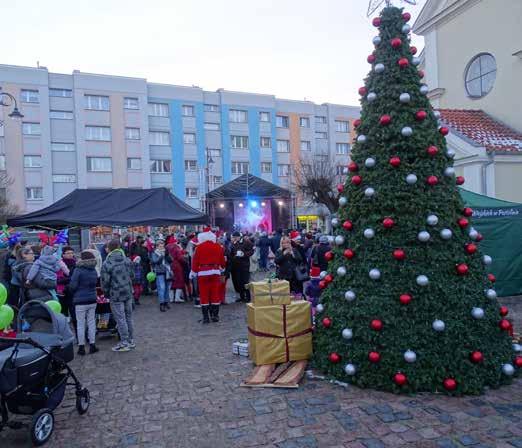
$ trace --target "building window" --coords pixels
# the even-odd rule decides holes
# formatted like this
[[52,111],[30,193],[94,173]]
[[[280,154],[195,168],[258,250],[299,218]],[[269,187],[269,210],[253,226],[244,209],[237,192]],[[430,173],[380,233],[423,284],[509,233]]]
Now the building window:
[[26,187],[26,200],[31,201],[36,201],[43,200],[43,188],[41,187]]
[[326,116],[315,116],[315,123],[318,124],[326,124],[327,122]]
[[192,187],[189,187],[185,188],[185,194],[187,198],[197,198],[198,196],[198,188]]
[[35,135],[39,136],[41,133],[41,128],[40,123],[22,123],[22,134],[25,135]]
[[473,98],[479,98],[485,96],[492,90],[496,77],[497,68],[494,56],[488,53],[483,53],[474,57],[468,65],[466,70],[465,79],[465,85],[468,95]]
[[301,141],[300,143],[300,147],[301,151],[311,151],[311,142],[309,141]]
[[259,115],[260,122],[270,122],[270,112],[262,111],[264,112],[260,112]]
[[183,136],[183,140],[184,144],[195,144],[196,142],[196,135],[193,133],[184,133]]
[[6,169],[6,160],[5,155],[0,155],[0,171],[5,171]]
[[300,117],[300,127],[307,128],[311,127],[310,126],[310,122],[309,117]]
[[140,129],[138,128],[125,127],[125,138],[128,140],[140,140]]
[[223,177],[221,176],[213,176],[213,181],[214,185],[219,185],[223,183]]
[[288,128],[289,126],[289,118],[288,116],[280,115],[276,115],[276,127],[283,128]]
[[161,131],[150,131],[149,134],[149,144],[151,145],[162,146],[169,146],[170,144],[170,136],[169,132]]
[[148,106],[148,116],[165,117],[169,117],[169,108],[168,104],[160,103],[149,103]]
[[263,148],[271,148],[271,137],[262,137],[264,136],[260,137],[260,147]]
[[108,157],[87,157],[87,172],[112,172],[112,159]]
[[41,156],[24,156],[24,168],[41,168],[42,166],[42,160]]
[[75,151],[75,147],[74,143],[53,143],[55,142],[51,143],[51,151],[62,152],[71,152]]
[[72,96],[72,91],[73,90],[69,89],[50,88],[49,91],[49,96],[52,97],[56,97],[71,98]]
[[73,117],[73,112],[69,111],[65,111],[51,110],[49,114],[50,118],[53,119],[71,120],[75,117]]
[[231,170],[233,175],[238,175],[247,174],[249,171],[249,163],[247,162],[232,162]]
[[231,109],[229,111],[229,120],[230,122],[241,123],[246,123],[248,118],[248,116],[247,111],[243,110],[239,110]]
[[124,100],[124,109],[138,110],[139,108],[139,102],[138,98],[132,97],[125,97]]
[[85,140],[102,141],[111,141],[111,128],[104,126],[85,126]]
[[348,169],[346,166],[342,165],[337,165],[336,168],[336,174],[339,175],[343,175],[347,173]]
[[350,149],[350,145],[347,143],[336,143],[336,154],[339,155],[346,155],[348,154]]
[[221,157],[221,150],[219,149],[208,149],[207,152],[209,157]]
[[20,96],[21,102],[28,103],[39,103],[39,92],[38,90],[34,90],[22,89],[20,93]]
[[290,152],[290,145],[288,140],[277,140],[277,152],[282,153],[286,153]]
[[185,167],[185,171],[197,171],[197,161],[195,160],[186,160],[184,161]]
[[204,104],[204,111],[209,112],[219,112],[219,106],[214,104]]
[[150,168],[151,173],[170,173],[172,172],[171,161],[169,160],[151,160],[151,170]]
[[220,125],[219,123],[215,123],[207,122],[205,123],[204,124],[204,129],[208,130],[219,131],[220,129]]
[[233,136],[235,135],[231,136],[231,147],[234,149],[248,149],[248,136]]
[[57,174],[59,175],[53,175],[51,180],[55,183],[76,183],[76,175],[72,175],[68,174],[67,175],[63,175]]
[[288,177],[290,173],[290,165],[286,164],[279,164],[278,167],[278,176],[281,177]]
[[336,120],[335,123],[336,132],[341,132],[345,133],[349,132],[349,123],[348,121]]
[[194,106],[190,105],[182,105],[182,116],[191,117],[195,116],[194,115]]
[[270,162],[262,162],[261,165],[261,172],[264,173],[272,173],[272,163]]
[[141,158],[127,158],[127,166],[128,170],[141,170],[142,166],[141,162]]
[[110,102],[108,96],[93,95],[87,95],[87,93],[84,97],[85,103],[85,109],[90,110],[105,111],[109,111],[110,107]]
[[325,132],[316,132],[316,138],[319,139],[327,139],[328,137],[327,138],[327,133]]

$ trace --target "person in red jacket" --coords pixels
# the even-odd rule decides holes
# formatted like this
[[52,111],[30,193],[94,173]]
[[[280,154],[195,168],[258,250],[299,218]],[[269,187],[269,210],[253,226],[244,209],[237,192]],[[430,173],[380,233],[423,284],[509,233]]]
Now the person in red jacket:
[[216,242],[216,236],[208,227],[202,232],[198,234],[198,242],[192,260],[192,268],[191,277],[197,276],[200,299],[204,325],[210,323],[209,316],[213,322],[219,322],[219,308],[221,300],[220,294],[221,280],[221,275],[226,265],[223,248]]

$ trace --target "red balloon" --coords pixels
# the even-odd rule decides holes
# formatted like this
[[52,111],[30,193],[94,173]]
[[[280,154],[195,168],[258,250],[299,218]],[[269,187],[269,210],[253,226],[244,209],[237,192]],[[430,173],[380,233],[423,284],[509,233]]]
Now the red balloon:
[[414,55],[416,54],[418,50],[417,51],[417,47],[413,46],[411,46],[410,48],[410,52],[413,56]]
[[358,171],[358,164],[355,162],[353,161],[348,164],[348,169],[350,172],[354,172]]
[[330,261],[334,258],[335,254],[331,251],[327,251],[324,255],[326,261]]
[[408,66],[409,64],[409,60],[406,58],[401,58],[400,60],[399,58],[398,65],[402,68],[404,68]]
[[443,126],[444,127],[440,127],[439,132],[444,136],[448,135],[449,134],[449,130],[448,128]]
[[466,253],[470,254],[474,254],[477,250],[477,246],[476,245],[472,243],[469,243],[465,245],[465,249]]
[[403,20],[406,22],[408,22],[411,18],[411,14],[408,12],[404,12],[402,15]]
[[351,221],[349,220],[347,220],[343,222],[343,228],[348,231],[351,231],[353,229],[353,225]]
[[401,159],[397,156],[393,156],[395,157],[390,158],[389,163],[394,167],[399,167],[401,163]]
[[407,383],[407,376],[402,373],[396,373],[393,378],[393,381],[399,386],[401,386]]
[[465,178],[462,176],[457,176],[456,179],[456,184],[459,185],[463,185],[465,182]]
[[469,223],[468,219],[464,218],[459,218],[457,222],[459,226],[459,227],[464,228],[468,226],[469,224]]
[[362,177],[358,175],[356,175],[351,178],[351,182],[352,184],[357,186],[361,184],[362,180]]
[[452,378],[448,378],[444,380],[443,385],[446,390],[451,391],[455,390],[457,386],[457,382]]
[[393,257],[397,260],[401,261],[405,259],[406,257],[405,251],[401,249],[397,249],[393,251]]
[[424,78],[425,74],[426,73],[422,70],[418,70],[418,73],[420,78]]
[[327,274],[324,279],[324,280],[327,284],[331,284],[329,283],[333,282],[333,278],[334,279],[332,275],[331,274]]
[[456,266],[456,270],[458,275],[463,276],[468,274],[469,272],[469,268],[466,263],[461,263]]
[[320,290],[321,289],[325,289],[327,287],[327,283],[323,280],[322,279],[319,283]]
[[353,126],[356,128],[360,126],[362,121],[360,120],[362,119],[357,119],[353,121]]
[[355,252],[351,249],[346,249],[343,254],[344,254],[344,257],[348,258],[346,259],[351,259],[355,256]]
[[416,112],[415,117],[417,121],[422,121],[426,119],[427,117],[427,113],[423,110],[419,110],[421,111]]
[[380,125],[385,126],[390,124],[392,120],[391,117],[391,116],[385,114],[380,117]]
[[381,320],[375,319],[373,320],[372,320],[370,325],[373,330],[377,331],[381,331],[383,327],[383,324]]
[[372,20],[372,23],[374,27],[379,27],[381,24],[381,19],[378,17],[377,17]]
[[380,354],[377,352],[372,351],[372,352],[369,353],[368,356],[369,361],[373,363],[378,363],[380,360]]
[[408,294],[401,294],[399,298],[400,303],[404,305],[406,305],[410,303],[412,299],[412,296]]
[[341,193],[344,191],[344,184],[338,184],[337,187],[338,192]]
[[509,331],[511,328],[511,323],[506,319],[501,319],[499,322],[499,326],[501,330],[505,331]]
[[322,319],[322,323],[325,328],[327,328],[331,327],[332,323],[332,320],[328,317],[326,317]]
[[362,86],[364,87],[360,87],[358,91],[359,95],[364,96],[367,94],[367,90],[366,87]]
[[493,283],[495,283],[496,279],[495,275],[490,273],[488,275],[488,280]]
[[376,58],[374,54],[370,54],[367,58],[367,62],[371,64],[373,64],[375,62]]
[[434,186],[438,184],[438,180],[437,176],[432,175],[427,178],[426,183],[431,186]]
[[391,218],[385,218],[383,221],[383,226],[388,229],[393,227],[395,223],[393,219]]
[[427,151],[428,154],[433,157],[434,156],[438,153],[438,149],[437,147],[432,145],[433,146],[429,146],[426,151]]
[[473,210],[469,207],[465,207],[462,212],[463,215],[467,217],[471,217],[473,213]]
[[522,356],[517,356],[515,359],[514,363],[517,368],[522,368]]
[[470,354],[470,358],[471,362],[476,363],[481,363],[483,360],[483,354],[479,351],[474,351]]
[[396,49],[402,46],[402,40],[399,38],[393,38],[391,41],[391,46]]
[[499,314],[503,317],[507,316],[509,312],[509,309],[505,306],[501,306],[499,310]]
[[341,362],[340,361],[341,359],[340,355],[335,352],[331,352],[333,353],[330,353],[329,358],[330,362],[335,363]]

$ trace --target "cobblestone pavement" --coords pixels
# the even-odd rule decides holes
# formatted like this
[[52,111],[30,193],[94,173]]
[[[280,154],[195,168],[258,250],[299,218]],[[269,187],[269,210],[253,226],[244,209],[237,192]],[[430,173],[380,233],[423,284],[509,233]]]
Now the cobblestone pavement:
[[[124,353],[112,353],[110,348],[114,341],[110,339],[99,340],[100,353],[74,360],[72,367],[91,392],[92,402],[88,415],[77,415],[70,393],[56,412],[57,418],[55,433],[47,446],[55,448],[114,447],[232,448],[253,446],[279,448],[348,447],[378,448],[383,447],[522,447],[522,381],[479,397],[455,398],[434,395],[400,396],[350,387],[346,388],[321,381],[305,381],[298,390],[240,388],[239,384],[251,369],[250,361],[231,354],[232,341],[246,335],[244,305],[228,305],[222,308],[222,322],[205,326],[199,324],[200,311],[189,304],[178,304],[165,314],[160,312],[149,296],[135,314],[137,347],[135,351]],[[13,448],[30,446],[27,430],[8,430],[0,434],[0,447]]]

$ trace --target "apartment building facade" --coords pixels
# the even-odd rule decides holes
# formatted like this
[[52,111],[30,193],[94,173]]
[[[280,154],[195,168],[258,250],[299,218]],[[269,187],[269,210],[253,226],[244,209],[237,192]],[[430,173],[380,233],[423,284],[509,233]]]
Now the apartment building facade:
[[[293,168],[299,160],[309,160],[312,164],[315,157],[329,155],[340,171],[348,164],[353,134],[352,122],[359,114],[359,107],[286,100],[267,95],[219,90],[211,93],[200,88],[150,83],[144,79],[83,73],[75,70],[71,75],[50,73],[48,69],[0,65],[0,88],[16,97],[24,118],[18,121],[7,118],[8,110],[4,107],[3,125],[0,129],[0,169],[5,169],[12,180],[7,193],[12,201],[23,211],[33,211],[51,204],[76,188],[145,188],[166,187],[195,208],[201,208],[205,193],[247,172],[284,187],[294,189]],[[325,213],[321,208],[301,203],[296,213],[301,216],[312,216]]]

